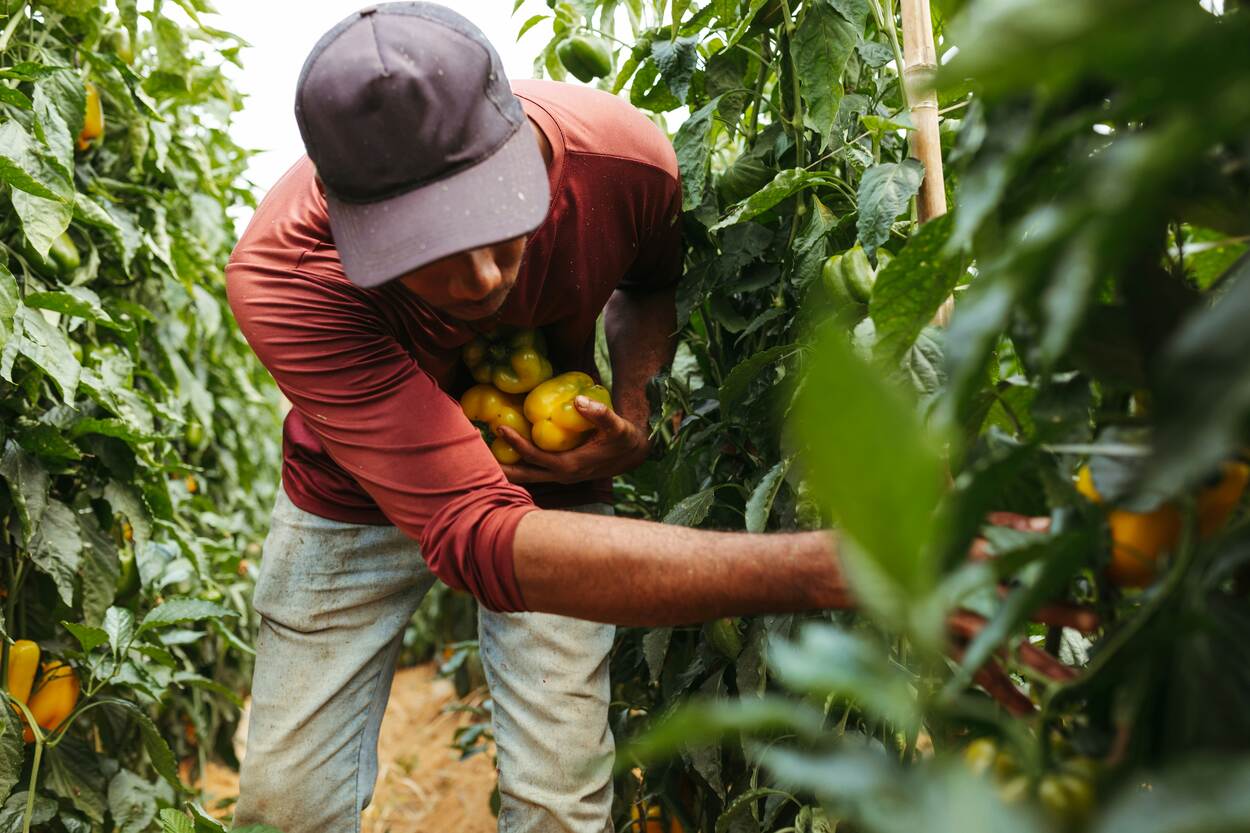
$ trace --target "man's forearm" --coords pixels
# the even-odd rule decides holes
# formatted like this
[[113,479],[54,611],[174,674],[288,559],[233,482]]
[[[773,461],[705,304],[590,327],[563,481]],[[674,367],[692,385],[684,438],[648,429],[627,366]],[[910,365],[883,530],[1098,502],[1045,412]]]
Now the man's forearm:
[[672,361],[676,343],[675,288],[642,294],[631,294],[616,290],[605,307],[605,333],[613,371],[612,387],[615,408],[624,418],[645,429],[650,411],[646,393],[646,383]]
[[630,519],[548,510],[528,513],[518,525],[513,545],[515,572],[523,596],[529,609],[626,626],[653,626],[687,624],[727,616],[845,607],[850,604],[849,592],[837,561],[835,541],[831,533],[753,534],[699,530]]

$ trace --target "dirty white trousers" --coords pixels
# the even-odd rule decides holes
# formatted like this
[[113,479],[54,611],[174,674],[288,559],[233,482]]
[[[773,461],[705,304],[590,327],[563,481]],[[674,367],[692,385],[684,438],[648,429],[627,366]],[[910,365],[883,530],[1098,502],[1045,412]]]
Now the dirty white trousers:
[[[348,524],[318,517],[296,507],[280,488],[254,596],[254,607],[262,617],[252,690],[252,708],[234,825],[266,823],[288,833],[357,833],[377,777],[377,741],[406,624],[434,581],[415,543],[393,527]],[[498,830],[506,833],[611,833],[613,739],[607,720],[610,693],[607,656],[613,641],[613,627],[547,614],[500,614],[482,610],[479,617],[481,656],[494,703],[494,730],[499,770],[501,805]],[[610,506],[593,503],[577,510],[611,515]]]

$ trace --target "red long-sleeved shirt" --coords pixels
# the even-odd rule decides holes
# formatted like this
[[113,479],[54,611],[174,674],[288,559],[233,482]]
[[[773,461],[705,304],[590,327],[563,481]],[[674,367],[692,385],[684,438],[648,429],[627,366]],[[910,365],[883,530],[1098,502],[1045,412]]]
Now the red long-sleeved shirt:
[[[304,157],[269,191],[235,249],[226,271],[229,302],[244,335],[293,406],[284,426],[283,486],[294,504],[320,517],[360,524],[393,524],[418,542],[430,569],[451,587],[468,590],[491,610],[526,610],[512,565],[512,542],[520,517],[539,506],[554,508],[610,498],[610,482],[525,488],[509,483],[454,397],[470,384],[459,353],[477,330],[428,306],[396,281],[374,289],[360,289],[345,278],[331,237],[325,201],[316,187],[312,163]],[[517,282],[497,319],[498,323],[543,328],[557,372],[577,369],[592,373],[595,320],[614,290],[644,291],[670,286],[681,275],[680,190],[675,156],[665,134],[624,101],[587,87],[525,80],[512,85],[526,112],[552,144],[551,206],[545,221],[529,238]]]

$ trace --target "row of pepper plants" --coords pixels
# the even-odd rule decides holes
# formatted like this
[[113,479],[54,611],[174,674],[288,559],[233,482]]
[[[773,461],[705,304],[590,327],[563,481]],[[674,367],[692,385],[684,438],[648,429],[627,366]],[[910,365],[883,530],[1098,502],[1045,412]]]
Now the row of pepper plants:
[[[279,462],[276,393],[231,322],[221,272],[235,238],[230,209],[250,203],[245,153],[227,134],[229,118],[242,104],[223,67],[238,60],[239,39],[204,24],[205,1],[6,0],[0,6],[0,419],[0,515],[3,519],[0,625],[8,707],[0,711],[0,828],[10,831],[143,831],[192,828],[181,808],[209,756],[232,758],[230,739],[250,672],[252,619],[247,603]],[[199,812],[195,829],[217,829]]]
[[[913,201],[925,170],[908,155],[912,136],[899,11],[892,0],[551,0],[520,27],[552,32],[534,68],[558,79],[569,73],[623,96],[670,128],[682,175],[687,264],[679,295],[680,343],[672,368],[654,383],[657,457],[617,483],[619,510],[669,523],[757,531],[838,527],[857,610],[725,620],[700,627],[621,631],[613,656],[613,728],[624,747],[618,781],[617,827],[644,833],[1079,829],[1157,831],[1246,829],[1250,758],[1247,568],[1250,532],[1241,515],[1250,409],[1250,214],[1250,12],[1242,3],[941,0],[932,8],[941,66],[936,79],[951,214],[918,225]],[[1001,706],[979,684],[987,660],[1006,667],[1017,691]],[[1047,518],[1048,528],[996,528],[985,523],[993,510]],[[1045,648],[1070,668],[1051,680],[1020,659]],[[986,627],[947,631],[947,615],[959,608],[985,617]],[[1041,605],[1068,612],[1068,626],[1031,622]],[[948,329],[930,323],[952,293],[955,309]],[[979,536],[983,561],[966,557]]]

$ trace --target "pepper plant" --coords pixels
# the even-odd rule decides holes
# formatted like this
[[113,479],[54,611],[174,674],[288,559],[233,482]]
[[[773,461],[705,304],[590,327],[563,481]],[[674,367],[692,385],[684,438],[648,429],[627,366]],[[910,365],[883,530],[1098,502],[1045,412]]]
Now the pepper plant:
[[[617,829],[671,831],[1242,829],[1249,762],[1245,525],[1242,519],[1250,364],[1247,337],[1250,134],[1250,18],[1239,2],[941,2],[932,9],[941,64],[937,90],[951,214],[918,226],[912,202],[925,171],[914,159],[898,8],[886,0],[553,0],[521,26],[552,28],[534,69],[562,79],[570,39],[609,45],[612,63],[597,82],[669,126],[682,174],[687,260],[679,297],[680,342],[673,368],[655,383],[657,458],[617,483],[619,510],[671,523],[755,531],[837,527],[857,611],[720,621],[700,628],[623,630],[613,656],[614,728],[622,744]],[[984,523],[994,510],[1044,517],[1048,527],[997,528]],[[978,670],[989,660],[1012,672],[1007,692]],[[956,300],[949,330],[929,324],[950,295]],[[1042,647],[1051,652],[1058,681],[1035,673]],[[1030,623],[1044,609],[1054,625]]]
[[[229,210],[253,200],[243,176],[247,155],[229,138],[229,119],[241,104],[222,67],[237,60],[240,40],[202,23],[206,1],[8,0],[0,5],[0,387],[0,514],[3,518],[1,628],[10,702],[0,719],[0,817],[6,830],[91,831],[158,830],[158,810],[174,811],[191,794],[188,784],[209,754],[230,757],[229,742],[250,664],[248,594],[279,462],[277,394],[232,324],[225,302],[222,271],[235,237]],[[68,664],[81,692],[58,717],[22,732],[43,685],[54,685],[55,669],[46,664],[28,704],[13,688],[14,640],[34,640],[47,660]]]

